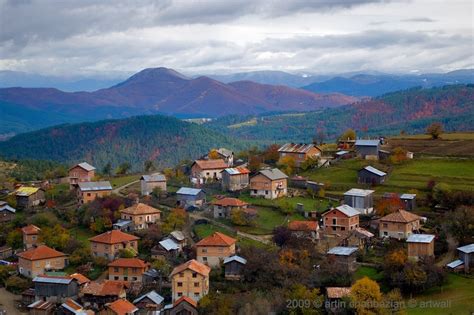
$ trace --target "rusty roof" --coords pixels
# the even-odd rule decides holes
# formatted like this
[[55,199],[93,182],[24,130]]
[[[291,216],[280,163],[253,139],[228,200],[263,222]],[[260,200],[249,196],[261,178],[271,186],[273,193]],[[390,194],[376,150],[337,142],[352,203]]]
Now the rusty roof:
[[141,215],[152,214],[161,213],[161,211],[160,210],[143,203],[138,203],[131,206],[120,211],[120,213],[125,213],[131,215]]
[[170,275],[170,277],[171,277],[176,274],[184,271],[188,269],[198,273],[204,276],[208,276],[211,269],[210,267],[203,264],[194,259],[192,259],[174,268]]
[[381,218],[380,217],[380,221],[388,222],[409,223],[421,219],[421,217],[417,215],[402,209],[400,209],[397,211],[389,214]]
[[288,228],[293,231],[315,231],[319,229],[319,225],[318,225],[317,221],[293,221],[289,223]]
[[67,255],[63,253],[49,247],[45,245],[40,245],[40,246],[28,250],[18,254],[18,257],[28,260],[40,260],[52,258],[63,257],[67,256]]
[[287,143],[278,149],[278,152],[293,153],[305,153],[309,152],[312,148],[316,148],[317,150],[322,151],[313,144],[309,144],[299,143],[300,144],[292,143]]
[[183,302],[187,302],[188,303],[194,307],[196,308],[197,306],[197,302],[193,299],[189,297],[185,296],[183,296],[177,300],[173,303],[173,307],[174,307],[178,305]]
[[193,164],[197,164],[199,167],[200,168],[204,170],[209,169],[224,169],[228,168],[227,162],[226,164],[225,161],[221,159],[215,159],[213,160],[195,160]]
[[109,267],[124,267],[141,268],[145,268],[148,266],[146,262],[140,259],[136,258],[119,258],[108,264]]
[[109,244],[113,244],[132,241],[138,240],[140,238],[133,235],[125,233],[119,230],[111,230],[113,231],[108,231],[99,235],[96,236],[89,239],[91,242],[95,242]]
[[226,197],[227,198],[220,199],[213,202],[214,205],[218,205],[226,207],[228,206],[235,207],[239,207],[248,205],[248,203],[236,198]]
[[126,299],[119,299],[111,303],[107,304],[107,307],[115,313],[115,314],[120,315],[127,315],[132,314],[137,311],[138,311],[138,308]]
[[85,285],[82,290],[82,294],[88,294],[96,296],[119,296],[124,292],[126,287],[126,283],[122,281],[105,280],[101,282],[91,282]]
[[231,237],[219,232],[214,232],[213,234],[205,238],[204,238],[197,243],[196,246],[230,246],[236,243],[237,240]]
[[74,273],[68,276],[70,277],[77,280],[77,282],[81,285],[85,283],[89,283],[91,280],[85,276],[79,273]]
[[22,228],[22,232],[25,234],[30,235],[34,235],[38,234],[41,229],[38,227],[34,225],[30,224]]

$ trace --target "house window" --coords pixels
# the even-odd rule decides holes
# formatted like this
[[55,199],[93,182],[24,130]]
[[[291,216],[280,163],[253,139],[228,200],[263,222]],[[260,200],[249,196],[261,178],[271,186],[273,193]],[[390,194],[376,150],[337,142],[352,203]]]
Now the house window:
[[123,277],[124,281],[128,281],[128,277],[126,276]]
[[383,227],[386,228],[388,227],[388,224],[387,223],[383,223]]
[[194,282],[194,287],[199,287],[200,283],[198,282]]
[[265,194],[268,195],[268,190],[265,190]]
[[90,197],[91,195],[91,193],[87,193],[87,196]]
[[139,279],[136,277],[132,277],[132,281],[137,281]]
[[200,295],[200,293],[199,292],[195,292],[194,295],[195,297],[199,297]]
[[257,194],[257,190],[253,190],[253,193],[256,194]]
[[208,172],[206,172],[206,176],[209,176],[211,174]]
[[384,236],[388,236],[388,232],[384,231],[386,232],[383,232],[383,234]]
[[182,292],[178,292],[177,295],[179,297],[181,297],[183,293]]
[[193,272],[195,273],[192,273],[192,277],[195,278],[197,278],[197,273]]
[[179,273],[179,277],[184,277],[184,273],[180,272],[182,273]]
[[338,224],[337,223],[337,219],[335,218],[333,218],[332,223],[334,225]]
[[114,276],[114,280],[119,280],[119,277],[118,276]]
[[202,248],[201,252],[203,253],[207,253],[207,248]]
[[203,261],[206,262],[207,262],[207,257],[202,257]]
[[345,227],[341,227],[341,231],[345,231]]
[[334,225],[332,228],[333,231],[336,231],[336,227]]
[[182,287],[183,285],[183,283],[181,282],[177,282],[177,287]]

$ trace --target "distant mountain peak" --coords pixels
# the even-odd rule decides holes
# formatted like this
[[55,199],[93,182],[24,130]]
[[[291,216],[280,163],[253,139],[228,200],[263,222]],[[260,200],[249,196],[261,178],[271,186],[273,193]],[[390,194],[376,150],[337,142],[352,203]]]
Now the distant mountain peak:
[[117,87],[126,85],[131,84],[141,83],[153,81],[177,81],[190,80],[189,78],[178,72],[172,69],[167,68],[163,67],[156,68],[148,68],[144,69],[133,75],[126,80],[116,85]]

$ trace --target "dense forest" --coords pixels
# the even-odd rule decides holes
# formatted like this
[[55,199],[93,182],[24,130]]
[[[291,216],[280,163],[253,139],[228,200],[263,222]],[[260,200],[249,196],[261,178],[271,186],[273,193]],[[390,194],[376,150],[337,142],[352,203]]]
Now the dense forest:
[[184,159],[196,158],[213,148],[222,146],[237,149],[245,147],[243,143],[230,138],[196,124],[185,122],[175,118],[158,115],[152,116],[140,116],[118,120],[108,120],[90,123],[70,124],[58,126],[18,135],[5,142],[0,142],[0,156],[9,159],[37,159],[59,161],[65,163],[72,163],[85,160],[100,168],[110,162],[114,167],[126,161],[132,165],[132,170],[141,170],[145,161],[150,160],[158,166],[171,166]]
[[217,119],[205,125],[210,128],[221,131],[239,139],[256,140],[263,142],[282,142],[286,141],[303,142],[311,141],[315,136],[323,136],[327,140],[335,140],[346,128],[353,128],[358,132],[358,136],[394,135],[404,131],[408,133],[424,133],[427,126],[434,121],[441,121],[446,131],[456,131],[471,130],[474,125],[474,85],[453,85],[428,89],[417,88],[386,94],[380,97],[363,101],[347,106],[307,113],[280,114],[260,116],[229,116]]

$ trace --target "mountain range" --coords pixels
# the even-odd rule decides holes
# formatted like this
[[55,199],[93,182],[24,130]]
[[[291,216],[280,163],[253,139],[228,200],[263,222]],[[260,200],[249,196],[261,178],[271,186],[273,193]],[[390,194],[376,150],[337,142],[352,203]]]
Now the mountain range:
[[[152,68],[143,70],[124,81],[111,87],[91,92],[66,92],[51,88],[8,88],[0,89],[0,107],[1,121],[0,134],[29,131],[38,125],[44,127],[54,124],[131,116],[142,114],[164,114],[185,117],[217,117],[232,114],[244,115],[280,111],[308,111],[348,104],[354,102],[357,98],[336,93],[324,94],[283,86],[261,84],[249,81],[242,81],[226,84],[207,77],[189,78],[171,69],[163,68]],[[29,119],[34,111],[39,117],[48,116],[46,120]]]

